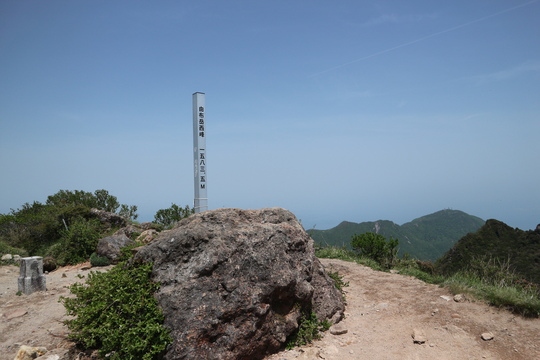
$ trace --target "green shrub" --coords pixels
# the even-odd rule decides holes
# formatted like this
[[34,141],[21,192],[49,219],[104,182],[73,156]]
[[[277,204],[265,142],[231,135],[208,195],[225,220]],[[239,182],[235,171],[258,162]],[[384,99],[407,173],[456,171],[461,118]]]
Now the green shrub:
[[120,262],[125,261],[126,261],[132,258],[134,254],[132,250],[143,245],[145,245],[140,242],[136,241],[134,243],[128,246],[124,247],[120,249],[121,255],[119,259]]
[[150,281],[152,264],[132,264],[120,263],[108,272],[90,272],[85,286],[79,283],[73,284],[70,289],[75,298],[60,298],[66,309],[67,315],[75,316],[75,319],[67,320],[66,324],[71,332],[70,338],[88,349],[97,349],[102,357],[114,360],[126,359],[131,360],[148,360],[157,358],[164,352],[167,346],[171,341],[168,330],[162,326],[164,318],[153,295],[158,290],[159,285]]
[[9,245],[1,241],[0,242],[0,255],[7,254],[15,255],[19,255],[22,257],[24,257],[28,256],[28,252],[25,250],[21,248],[17,248]]
[[[64,236],[66,231],[71,231],[72,224],[82,218],[89,219],[96,217],[91,211],[91,207],[106,211],[115,212],[132,219],[137,217],[136,211],[138,207],[120,204],[115,196],[110,195],[107,190],[97,190],[93,193],[82,191],[61,190],[55,194],[48,197],[45,204],[36,201],[24,204],[17,210],[11,209],[10,214],[0,214],[0,242],[12,247],[23,249],[30,255],[44,255],[51,246],[55,244]],[[101,229],[102,233],[107,229]]]
[[106,266],[110,265],[111,262],[110,261],[107,257],[100,256],[96,253],[94,251],[90,257],[90,261],[91,265],[95,267]]
[[163,226],[166,228],[171,228],[174,224],[182,219],[194,214],[194,208],[191,208],[187,205],[183,208],[176,204],[172,203],[170,208],[165,209],[161,209],[157,211],[154,217],[154,222]]
[[75,264],[87,261],[96,248],[100,237],[100,229],[101,225],[98,219],[92,219],[88,220],[84,218],[80,217],[74,220],[67,230],[62,230],[61,233],[62,236],[60,240],[61,245],[55,250],[59,252],[56,257],[61,265],[71,264]]
[[291,349],[297,346],[301,346],[309,344],[316,340],[320,339],[322,337],[321,332],[327,331],[330,327],[331,323],[326,320],[319,321],[314,311],[309,313],[304,313],[300,319],[300,323],[297,332],[295,332],[287,343],[286,348]]
[[386,241],[386,238],[382,235],[369,232],[362,234],[353,236],[351,242],[351,247],[361,255],[372,259],[379,263],[382,267],[391,268],[397,259],[397,248],[399,241],[390,237],[389,241]]

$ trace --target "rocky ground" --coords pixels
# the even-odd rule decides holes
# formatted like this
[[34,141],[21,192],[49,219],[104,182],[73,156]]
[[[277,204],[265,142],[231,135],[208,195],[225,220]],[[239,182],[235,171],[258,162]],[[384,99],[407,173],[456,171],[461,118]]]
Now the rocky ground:
[[[457,303],[447,291],[435,285],[426,284],[416,279],[396,274],[378,272],[366,267],[338,260],[321,259],[322,263],[331,271],[338,271],[350,285],[346,290],[347,303],[346,318],[339,325],[346,333],[339,335],[325,334],[323,339],[309,346],[272,355],[267,360],[313,359],[340,360],[364,359],[383,360],[450,359],[454,360],[479,359],[521,360],[540,359],[540,319],[524,319],[505,310],[496,309],[479,302],[465,301]],[[58,298],[70,294],[66,287],[71,283],[84,280],[90,270],[87,263],[76,266],[62,268],[46,275],[48,291],[34,294],[17,296],[18,266],[0,266],[0,360],[13,360],[21,345],[43,346],[52,351],[47,354],[60,354],[73,345],[65,339],[67,330],[62,323],[65,318],[65,311]],[[493,336],[492,340],[482,340],[482,333]]]

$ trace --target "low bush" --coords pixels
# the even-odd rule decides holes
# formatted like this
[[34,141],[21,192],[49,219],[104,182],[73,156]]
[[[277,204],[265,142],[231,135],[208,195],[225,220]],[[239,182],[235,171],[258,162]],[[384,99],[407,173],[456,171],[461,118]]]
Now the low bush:
[[110,261],[107,257],[100,256],[95,253],[92,253],[91,257],[90,255],[90,262],[93,267],[97,267],[106,266],[110,265],[111,262]]
[[331,324],[328,320],[319,321],[315,313],[313,312],[305,313],[301,316],[298,330],[292,335],[286,346],[287,349],[291,349],[297,346],[301,346],[309,344],[316,340],[320,339],[322,337],[321,332],[327,331],[330,328]]
[[127,359],[132,360],[149,360],[157,358],[164,352],[167,346],[171,341],[168,330],[162,326],[164,318],[153,295],[160,286],[150,280],[152,265],[142,263],[130,265],[126,263],[120,263],[108,272],[90,272],[85,285],[77,283],[70,286],[71,293],[76,297],[61,297],[68,315],[75,317],[65,322],[71,332],[70,338],[88,349],[97,349],[100,356],[113,360]]
[[21,248],[17,248],[9,245],[1,241],[0,242],[0,255],[6,254],[17,255],[24,257],[28,256],[28,252],[25,250]]
[[59,253],[51,255],[56,257],[61,265],[71,265],[87,261],[96,248],[100,237],[101,223],[96,219],[87,219],[80,217],[75,219],[69,228],[61,231],[61,238],[58,245],[54,250]]
[[351,247],[362,256],[367,257],[374,260],[382,266],[386,268],[390,268],[395,264],[398,259],[397,255],[399,240],[391,238],[387,241],[383,235],[368,232],[363,234],[353,236],[351,242]]

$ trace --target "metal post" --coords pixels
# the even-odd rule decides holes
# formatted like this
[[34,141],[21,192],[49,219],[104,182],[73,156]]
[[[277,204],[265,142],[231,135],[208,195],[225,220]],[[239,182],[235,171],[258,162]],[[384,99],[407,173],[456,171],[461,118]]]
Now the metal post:
[[194,209],[196,213],[208,210],[207,185],[206,131],[205,106],[205,94],[200,92],[193,93],[193,130],[194,152]]

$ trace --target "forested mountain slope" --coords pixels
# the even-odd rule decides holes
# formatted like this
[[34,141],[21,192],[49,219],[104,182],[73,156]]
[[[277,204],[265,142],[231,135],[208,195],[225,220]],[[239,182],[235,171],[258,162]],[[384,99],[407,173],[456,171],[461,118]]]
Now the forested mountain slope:
[[399,239],[399,254],[402,255],[406,253],[421,260],[436,260],[444,254],[461,238],[467,234],[476,232],[484,224],[484,220],[461,211],[446,209],[413,220],[400,226],[391,221],[385,220],[357,223],[344,221],[334,228],[326,230],[318,230],[312,229],[308,231],[317,244],[323,246],[343,246],[350,247],[351,237],[355,234],[361,234],[367,232],[372,232],[383,235],[387,238],[391,237]]
[[463,269],[481,259],[492,259],[499,263],[509,262],[512,270],[529,281],[540,284],[540,226],[535,230],[524,231],[517,228],[512,228],[501,221],[490,219],[477,232],[466,235],[461,239],[438,261],[437,268],[445,274],[451,274]]

